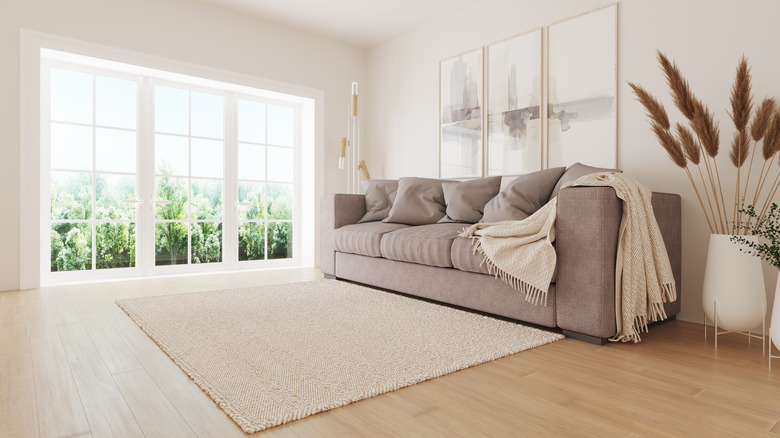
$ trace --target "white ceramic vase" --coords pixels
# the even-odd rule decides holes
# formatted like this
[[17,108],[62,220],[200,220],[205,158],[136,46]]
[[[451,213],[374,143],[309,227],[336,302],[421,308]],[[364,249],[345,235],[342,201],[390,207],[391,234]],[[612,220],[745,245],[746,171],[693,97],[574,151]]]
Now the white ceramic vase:
[[[761,261],[758,257],[740,251],[741,245],[730,241],[730,235],[711,234],[709,242],[702,295],[702,302],[705,314],[709,321],[715,322],[717,309],[717,328],[733,332],[747,332],[762,324],[766,311],[767,301]],[[757,242],[758,236],[744,236],[749,240]],[[780,331],[780,321],[778,321],[778,331]]]
[[770,337],[772,342],[779,351],[780,349],[780,272],[778,272],[778,282],[775,290],[775,294],[773,308],[772,317],[770,327]]

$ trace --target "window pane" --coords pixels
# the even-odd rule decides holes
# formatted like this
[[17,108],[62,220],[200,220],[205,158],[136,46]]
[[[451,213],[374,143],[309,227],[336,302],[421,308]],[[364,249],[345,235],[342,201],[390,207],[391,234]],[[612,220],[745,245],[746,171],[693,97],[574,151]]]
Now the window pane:
[[51,227],[50,237],[51,241],[51,265],[51,272],[64,271],[90,270],[92,267],[92,229],[90,223],[53,223]]
[[192,190],[191,203],[191,218],[201,220],[221,220],[223,208],[223,185],[222,181],[210,180],[201,180],[193,179],[191,183]]
[[135,191],[136,185],[136,176],[130,176],[103,174],[96,175],[96,219],[124,220],[135,220],[136,204],[122,203],[122,199],[136,199]]
[[239,239],[238,258],[240,261],[253,260],[265,260],[265,228],[263,223],[249,222],[239,224]]
[[268,195],[267,199],[268,213],[268,218],[272,220],[292,220],[293,216],[293,188],[291,184],[268,184]]
[[268,224],[268,259],[277,259],[292,258],[292,222],[272,222]]
[[101,223],[96,226],[96,245],[97,249],[96,260],[97,269],[127,268],[135,266],[135,223]]
[[79,126],[57,123],[51,123],[50,138],[50,155],[51,159],[50,168],[78,170],[92,170],[93,132],[91,127]]
[[185,135],[189,135],[189,97],[187,91],[161,86],[155,86],[155,131]]
[[222,223],[202,222],[204,223],[192,223],[192,255],[191,259],[193,264],[202,263],[213,263],[222,261]]
[[191,175],[199,177],[210,177],[221,178],[223,175],[223,145],[222,141],[207,140],[199,139],[191,139],[192,158],[191,167]]
[[284,146],[293,146],[294,138],[294,112],[293,108],[268,105],[268,144]]
[[92,109],[93,97],[92,75],[53,68],[51,72],[51,120],[89,124],[93,124],[93,114]]
[[98,125],[132,129],[136,129],[136,86],[135,82],[126,80],[97,76],[95,85],[96,89],[96,124]]
[[155,173],[159,175],[170,175],[187,176],[189,173],[189,150],[188,139],[185,137],[157,134],[155,137]]
[[239,144],[238,159],[238,179],[265,180],[265,146],[261,146],[249,144]]
[[241,203],[247,202],[251,205],[239,205],[238,211],[239,219],[246,220],[261,220],[265,218],[265,198],[264,193],[265,183],[259,183],[239,182],[238,189],[238,198]]
[[155,215],[156,219],[167,220],[179,220],[188,218],[187,202],[188,182],[187,178],[161,177],[156,178],[155,201],[167,200],[172,202],[169,204],[156,204],[155,209]]
[[92,218],[92,174],[88,173],[66,172],[51,171],[50,176],[51,219],[58,220],[68,219],[87,220]]
[[196,136],[215,138],[222,139],[224,135],[223,128],[223,98],[220,96],[193,92],[191,93],[192,105],[191,114],[192,128],[191,135]]
[[96,164],[97,170],[102,171],[136,173],[136,133],[133,131],[128,131],[112,129],[96,128]]
[[175,222],[170,223],[158,223],[155,227],[155,265],[159,266],[164,265],[188,264],[187,252],[188,246],[188,238],[187,227],[185,223]]
[[294,164],[293,149],[289,148],[268,147],[268,181],[287,181],[292,182],[294,174]]
[[264,104],[250,101],[240,100],[238,112],[238,140],[244,142],[265,143],[265,119],[266,105]]

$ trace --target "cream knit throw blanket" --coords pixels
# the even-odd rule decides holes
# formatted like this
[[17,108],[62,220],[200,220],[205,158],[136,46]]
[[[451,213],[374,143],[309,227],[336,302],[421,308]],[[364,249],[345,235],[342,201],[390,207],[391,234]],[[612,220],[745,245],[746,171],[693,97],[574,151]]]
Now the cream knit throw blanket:
[[525,293],[526,300],[536,304],[547,305],[547,293],[556,265],[556,254],[552,244],[555,239],[554,225],[556,214],[557,198],[554,198],[531,216],[521,221],[512,220],[493,223],[477,223],[464,230],[459,236],[474,239],[474,250],[484,254],[489,273],[499,277],[514,288]]
[[[563,186],[609,186],[614,188],[623,205],[617,252],[615,293],[617,334],[612,341],[640,342],[639,332],[647,330],[647,323],[666,318],[663,303],[676,300],[676,288],[665,246],[652,209],[650,190],[634,180],[618,173],[597,173],[585,176]],[[499,277],[516,289],[524,292],[528,301],[546,304],[547,291],[555,268],[556,258],[552,243],[555,239],[554,225],[558,198],[553,198],[548,204],[525,220],[475,224],[465,230],[460,236],[475,238],[474,250],[483,253],[490,273]]]
[[620,227],[616,263],[615,303],[616,309],[617,335],[611,340],[640,342],[640,331],[647,331],[647,323],[667,318],[663,303],[676,300],[677,295],[674,277],[661,233],[655,218],[651,201],[652,193],[648,188],[623,174],[611,172],[602,172],[584,176],[563,186],[608,186],[614,188],[618,197],[623,201],[623,210]]

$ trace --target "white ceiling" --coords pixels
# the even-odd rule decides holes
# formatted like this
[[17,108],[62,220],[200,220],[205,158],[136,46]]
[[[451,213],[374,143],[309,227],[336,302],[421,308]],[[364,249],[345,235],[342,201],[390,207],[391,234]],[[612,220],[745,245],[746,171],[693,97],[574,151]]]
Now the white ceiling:
[[239,12],[253,15],[268,20],[304,29],[361,47],[367,48],[385,41],[453,11],[478,2],[480,0],[204,0]]

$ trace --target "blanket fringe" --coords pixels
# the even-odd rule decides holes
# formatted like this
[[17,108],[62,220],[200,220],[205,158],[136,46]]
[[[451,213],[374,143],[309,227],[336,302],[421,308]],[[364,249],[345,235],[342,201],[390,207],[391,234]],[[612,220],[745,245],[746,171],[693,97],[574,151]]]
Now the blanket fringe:
[[[525,300],[535,305],[547,306],[547,291],[528,284],[520,279],[505,272],[496,267],[494,263],[485,256],[481,264],[486,264],[487,268],[489,274],[494,276],[494,278],[499,278],[511,287],[525,294]],[[473,250],[475,255],[478,250],[480,254],[485,255],[484,251],[481,246],[478,236],[472,237],[474,243]]]
[[662,285],[662,287],[664,302],[674,302],[677,298],[676,286],[674,282]]
[[632,342],[637,343],[641,341],[640,332],[648,332],[647,319],[644,315],[637,315],[634,319],[634,321],[630,328],[626,329],[624,327],[624,334],[610,338],[610,341],[615,342]]
[[663,294],[662,296],[663,302],[659,303],[648,303],[647,316],[639,315],[635,317],[632,325],[623,335],[610,338],[610,341],[617,342],[632,342],[636,343],[641,341],[640,332],[648,332],[648,322],[654,322],[663,320],[668,317],[664,308],[663,303],[675,301],[677,296],[675,283],[668,283],[661,285]]

